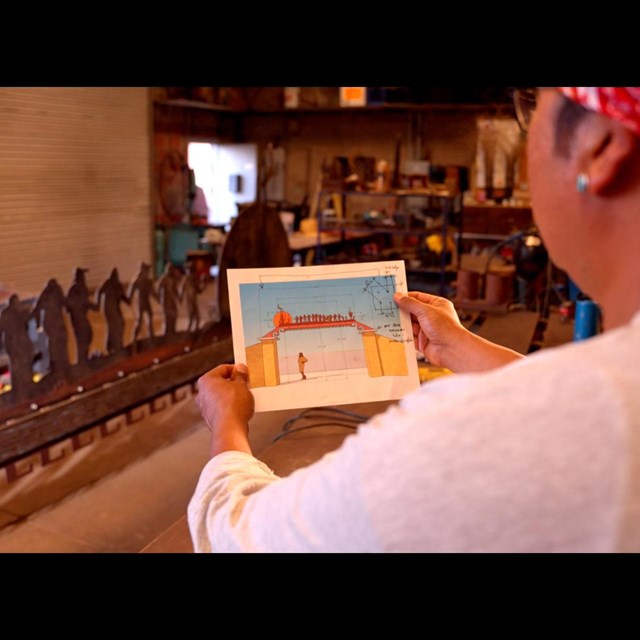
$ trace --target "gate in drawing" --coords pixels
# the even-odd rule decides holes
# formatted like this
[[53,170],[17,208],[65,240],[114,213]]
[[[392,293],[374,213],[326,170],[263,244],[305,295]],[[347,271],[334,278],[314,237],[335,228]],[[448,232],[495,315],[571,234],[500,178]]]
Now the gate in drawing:
[[403,343],[378,334],[374,329],[355,319],[351,311],[347,314],[306,314],[294,316],[283,310],[279,310],[273,317],[274,329],[260,338],[259,342],[246,348],[247,364],[251,372],[251,387],[276,386],[280,384],[280,371],[278,349],[278,344],[281,334],[292,331],[305,331],[320,329],[352,328],[360,334],[369,377],[392,376],[408,376],[408,370]]

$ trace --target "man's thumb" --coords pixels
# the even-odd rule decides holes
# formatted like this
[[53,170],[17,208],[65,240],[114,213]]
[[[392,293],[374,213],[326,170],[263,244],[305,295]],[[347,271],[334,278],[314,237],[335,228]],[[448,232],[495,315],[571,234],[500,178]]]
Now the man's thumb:
[[247,380],[249,376],[249,372],[248,368],[245,364],[239,363],[234,366],[233,377],[235,380],[239,377],[245,380]]
[[398,306],[400,308],[411,313],[415,316],[424,311],[424,304],[413,298],[409,296],[398,293],[394,293],[394,300]]

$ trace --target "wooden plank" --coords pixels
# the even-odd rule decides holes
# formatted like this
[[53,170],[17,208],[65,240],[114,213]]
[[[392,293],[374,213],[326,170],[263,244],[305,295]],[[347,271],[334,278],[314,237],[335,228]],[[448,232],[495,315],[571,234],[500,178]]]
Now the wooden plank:
[[70,398],[56,404],[46,406],[30,415],[8,421],[0,430],[0,465],[5,464],[46,444],[119,414],[140,403],[192,381],[216,365],[233,360],[232,338],[228,335],[217,341],[142,371],[134,372],[127,376]]
[[524,355],[528,353],[539,319],[539,314],[531,311],[516,311],[503,315],[487,315],[485,322],[478,328],[477,334],[490,341],[506,347]]
[[285,477],[297,469],[309,466],[324,456],[327,452],[337,449],[342,443],[345,437],[355,432],[351,428],[337,427],[319,427],[294,433],[283,438],[270,446],[261,453],[259,458],[277,474],[281,477]]
[[166,530],[140,551],[142,553],[193,553],[194,550],[188,527],[187,515],[184,515]]
[[574,321],[569,319],[563,322],[560,314],[556,312],[552,312],[549,316],[546,328],[544,332],[541,347],[546,348],[553,347],[573,341]]

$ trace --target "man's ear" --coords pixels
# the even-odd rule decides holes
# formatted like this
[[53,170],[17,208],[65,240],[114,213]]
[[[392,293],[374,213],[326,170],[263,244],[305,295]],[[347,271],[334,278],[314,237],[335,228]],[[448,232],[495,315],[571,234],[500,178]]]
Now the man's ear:
[[621,183],[629,163],[633,161],[639,142],[638,138],[627,128],[613,119],[598,114],[593,117],[589,128],[583,127],[582,131],[583,137],[580,152],[580,163],[589,179],[589,186],[588,191],[596,195],[604,195],[614,189]]

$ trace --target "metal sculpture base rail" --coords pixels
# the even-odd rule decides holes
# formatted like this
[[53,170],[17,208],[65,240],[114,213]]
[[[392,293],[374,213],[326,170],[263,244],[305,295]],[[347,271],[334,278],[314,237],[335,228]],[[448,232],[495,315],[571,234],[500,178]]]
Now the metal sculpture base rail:
[[[144,400],[166,393],[196,379],[217,364],[233,361],[233,353],[230,327],[228,323],[214,324],[186,353],[184,348],[165,360],[154,363],[152,358],[148,368],[131,372],[121,377],[117,374],[125,366],[136,365],[136,358],[121,360],[113,367],[101,371],[102,382],[92,388],[87,388],[58,402],[48,404],[25,415],[9,420],[0,426],[0,465],[4,465],[45,445],[83,430],[122,412]],[[147,357],[156,357],[157,351],[150,351]],[[137,366],[142,362],[138,358]]]
[[[193,275],[188,267],[183,277],[169,264],[156,288],[148,273],[149,265],[141,262],[140,271],[126,293],[116,268],[96,291],[95,302],[91,300],[85,279],[86,268],[76,268],[73,282],[67,296],[55,279],[50,279],[35,303],[20,300],[15,293],[0,308],[0,345],[6,350],[11,386],[0,391],[0,466],[110,418],[140,403],[192,381],[212,367],[232,360],[231,328],[228,321],[217,323],[210,321],[201,326],[196,300],[201,288],[192,283]],[[106,327],[106,345],[99,353],[88,354],[94,331],[86,313],[90,310],[103,311]],[[138,306],[132,340],[125,345],[124,320],[120,304],[132,304],[135,292]],[[154,334],[150,297],[156,298],[163,306],[164,330],[161,335]],[[188,331],[176,331],[177,304],[186,292],[189,320]],[[69,358],[68,343],[71,336],[64,318],[66,312],[75,337],[78,362],[72,363]],[[145,318],[148,324],[145,338],[138,337]]]

